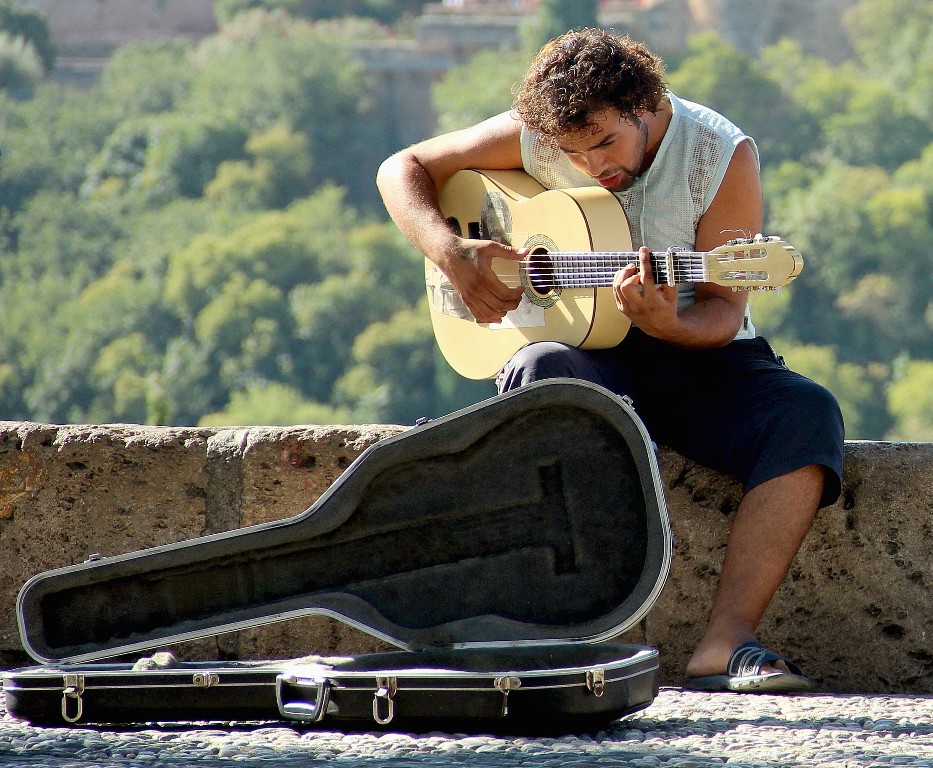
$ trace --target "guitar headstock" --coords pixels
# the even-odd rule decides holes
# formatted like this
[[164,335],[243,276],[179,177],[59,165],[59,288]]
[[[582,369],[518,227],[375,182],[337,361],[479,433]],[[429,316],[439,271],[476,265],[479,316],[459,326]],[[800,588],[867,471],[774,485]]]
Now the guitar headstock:
[[778,237],[758,234],[753,238],[744,238],[732,240],[708,252],[704,258],[705,281],[736,289],[774,290],[789,283],[803,270],[803,257],[794,247]]

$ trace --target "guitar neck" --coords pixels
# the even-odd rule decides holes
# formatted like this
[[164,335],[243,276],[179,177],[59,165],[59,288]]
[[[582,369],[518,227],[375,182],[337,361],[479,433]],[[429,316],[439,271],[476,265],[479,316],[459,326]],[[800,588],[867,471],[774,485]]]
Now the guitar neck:
[[[529,269],[533,282],[536,276],[543,280],[552,280],[554,287],[569,288],[607,287],[612,285],[614,276],[620,270],[631,265],[640,265],[639,252],[548,252],[545,263],[531,258]],[[706,252],[663,251],[650,253],[650,260],[654,281],[659,284],[675,284],[707,281]]]

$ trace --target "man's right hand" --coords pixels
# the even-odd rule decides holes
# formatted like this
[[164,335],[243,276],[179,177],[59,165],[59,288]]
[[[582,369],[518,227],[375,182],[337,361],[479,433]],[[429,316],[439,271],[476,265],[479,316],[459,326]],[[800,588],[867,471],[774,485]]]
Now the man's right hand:
[[495,272],[493,260],[497,258],[519,260],[528,254],[525,248],[517,249],[489,240],[462,239],[460,250],[449,255],[439,265],[478,323],[496,323],[501,321],[507,312],[517,308],[523,293],[523,287],[506,285]]

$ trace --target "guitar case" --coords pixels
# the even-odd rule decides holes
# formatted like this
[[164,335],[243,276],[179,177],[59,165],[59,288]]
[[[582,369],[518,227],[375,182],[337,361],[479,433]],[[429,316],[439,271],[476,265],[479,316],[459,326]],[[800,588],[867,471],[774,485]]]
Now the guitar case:
[[[610,720],[649,705],[658,692],[658,654],[655,648],[607,642],[637,623],[655,602],[669,573],[672,539],[653,446],[628,401],[590,383],[558,379],[528,385],[382,441],[368,448],[307,511],[291,518],[40,573],[23,585],[16,607],[23,648],[42,665],[4,673],[4,693],[10,714],[39,722],[132,722],[181,719],[282,718],[329,725],[363,723],[379,728],[448,718],[487,729],[494,724]],[[103,661],[307,614],[328,614],[404,650],[349,658],[228,663],[123,664]]]

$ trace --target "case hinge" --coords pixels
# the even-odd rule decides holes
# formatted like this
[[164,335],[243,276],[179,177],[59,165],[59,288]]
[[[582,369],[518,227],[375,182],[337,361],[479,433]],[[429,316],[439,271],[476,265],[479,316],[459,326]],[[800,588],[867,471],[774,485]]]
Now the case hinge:
[[521,682],[520,678],[512,676],[503,676],[495,678],[494,685],[496,689],[500,691],[503,695],[501,714],[502,718],[508,716],[508,699],[510,691],[521,687]]
[[63,682],[64,684],[63,695],[61,705],[61,713],[63,718],[66,722],[73,723],[77,722],[83,715],[83,701],[82,696],[85,689],[85,679],[83,675],[77,674],[65,674]]
[[603,695],[605,687],[605,673],[603,669],[595,669],[586,671],[586,686],[597,698]]
[[377,688],[374,696],[373,705],[373,717],[376,722],[381,725],[387,725],[394,719],[394,700],[397,690],[397,680],[393,677],[378,677],[376,682]]

